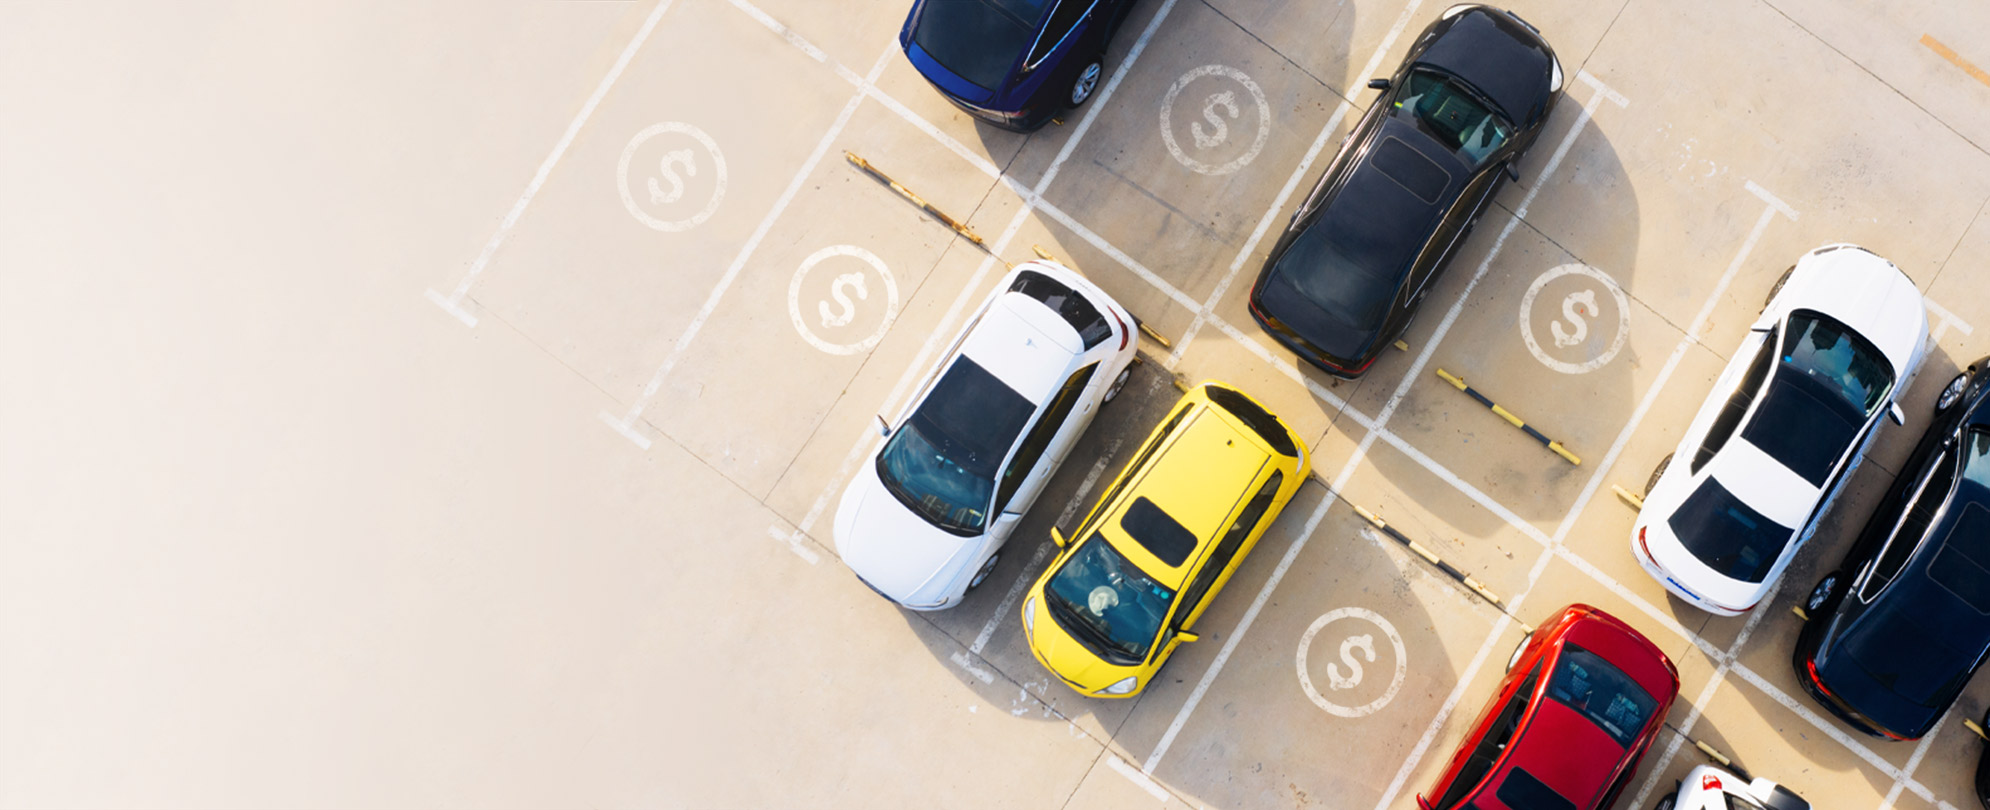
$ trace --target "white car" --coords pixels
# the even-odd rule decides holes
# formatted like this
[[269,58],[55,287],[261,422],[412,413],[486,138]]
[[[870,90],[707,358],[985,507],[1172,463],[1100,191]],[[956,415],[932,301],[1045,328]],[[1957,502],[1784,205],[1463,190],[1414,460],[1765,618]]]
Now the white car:
[[1761,778],[1745,781],[1739,776],[1711,765],[1701,765],[1690,771],[1681,782],[1677,791],[1660,799],[1653,810],[1810,810],[1810,804],[1795,793],[1767,779]]
[[834,541],[840,557],[867,586],[894,602],[917,611],[953,607],[994,569],[1002,545],[1104,402],[1114,399],[1126,382],[1137,348],[1133,315],[1077,273],[1051,262],[1032,261],[1014,268],[967,324],[896,421],[880,425],[886,438],[844,492],[834,523]]
[[1908,385],[1924,357],[1928,333],[1923,298],[1911,280],[1889,261],[1852,244],[1832,244],[1808,252],[1783,277],[1676,448],[1654,474],[1630,540],[1632,553],[1648,574],[1681,599],[1716,615],[1737,616],[1753,608],[1776,582],[1865,455],[1885,414],[1904,424],[1896,398]]

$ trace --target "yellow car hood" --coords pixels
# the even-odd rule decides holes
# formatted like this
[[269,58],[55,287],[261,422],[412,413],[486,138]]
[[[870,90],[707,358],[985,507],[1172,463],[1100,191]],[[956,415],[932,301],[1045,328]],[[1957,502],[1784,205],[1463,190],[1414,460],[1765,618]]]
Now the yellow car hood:
[[1118,666],[1103,660],[1057,623],[1040,596],[1031,602],[1034,614],[1031,644],[1032,652],[1044,666],[1077,690],[1089,695],[1136,673],[1140,667]]

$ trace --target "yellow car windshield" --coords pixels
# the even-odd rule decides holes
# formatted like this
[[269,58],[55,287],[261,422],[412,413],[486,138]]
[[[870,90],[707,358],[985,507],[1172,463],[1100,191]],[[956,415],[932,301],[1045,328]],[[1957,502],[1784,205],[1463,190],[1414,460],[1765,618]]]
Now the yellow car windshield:
[[1056,622],[1100,658],[1127,667],[1144,661],[1175,597],[1175,591],[1162,586],[1119,553],[1096,532],[1048,580],[1044,589],[1046,605]]

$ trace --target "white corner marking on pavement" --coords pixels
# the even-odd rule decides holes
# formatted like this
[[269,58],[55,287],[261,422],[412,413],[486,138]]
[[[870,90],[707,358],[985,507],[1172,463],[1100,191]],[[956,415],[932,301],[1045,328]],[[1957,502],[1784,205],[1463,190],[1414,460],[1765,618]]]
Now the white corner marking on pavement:
[[1165,802],[1170,798],[1170,794],[1156,783],[1146,774],[1134,768],[1118,756],[1107,752],[1108,765],[1114,770],[1147,792],[1158,801]]

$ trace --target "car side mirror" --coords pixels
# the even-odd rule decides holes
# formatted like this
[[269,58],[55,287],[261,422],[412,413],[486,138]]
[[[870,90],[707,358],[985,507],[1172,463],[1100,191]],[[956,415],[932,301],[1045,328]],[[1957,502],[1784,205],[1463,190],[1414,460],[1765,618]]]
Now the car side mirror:
[[1200,636],[1195,633],[1187,631],[1179,631],[1176,635],[1176,640],[1181,643],[1190,643],[1200,640]]
[[1521,179],[1516,167],[1512,162],[1506,162],[1503,166],[1504,171],[1513,182],[1519,183]]
[[891,428],[882,415],[875,415],[875,419],[877,426],[877,431],[881,437],[889,437],[891,433]]
[[1069,542],[1059,529],[1053,526],[1050,530],[1051,539],[1059,549],[1068,547]]
[[1896,402],[1891,405],[1889,409],[1889,417],[1898,425],[1905,426],[1906,417],[1904,412],[1900,405]]
[[1367,84],[1368,89],[1383,90],[1388,90],[1391,86],[1391,81],[1386,78],[1376,78],[1370,80]]

